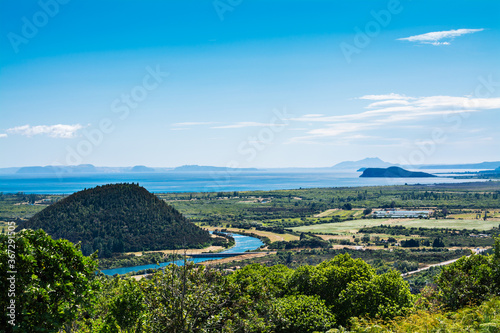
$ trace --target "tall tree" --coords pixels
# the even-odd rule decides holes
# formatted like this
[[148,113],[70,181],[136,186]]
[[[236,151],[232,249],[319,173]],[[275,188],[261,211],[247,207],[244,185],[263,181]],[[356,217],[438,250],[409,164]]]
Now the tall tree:
[[0,298],[0,308],[6,309],[13,304],[15,309],[13,313],[4,310],[0,318],[0,326],[7,332],[53,332],[75,319],[79,308],[84,307],[95,300],[95,293],[101,286],[94,276],[98,266],[94,257],[84,257],[78,247],[66,240],[54,240],[43,231],[24,230],[18,233],[9,235],[0,235],[0,288],[2,292]]

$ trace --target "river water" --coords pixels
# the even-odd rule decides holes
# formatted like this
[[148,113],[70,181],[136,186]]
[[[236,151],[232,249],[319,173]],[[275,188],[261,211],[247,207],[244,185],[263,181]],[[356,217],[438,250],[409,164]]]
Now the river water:
[[[258,248],[265,243],[256,238],[248,236],[236,234],[232,234],[235,240],[235,246],[220,253],[237,253],[254,250]],[[158,268],[166,266],[172,263],[179,265],[183,265],[184,261],[182,260],[173,261],[161,263],[158,265],[154,264],[126,267],[112,269],[102,270],[101,272],[107,275],[124,274],[137,271],[154,268]],[[187,260],[197,263],[212,260],[222,259],[221,258],[213,257],[206,257],[202,258],[191,258]]]

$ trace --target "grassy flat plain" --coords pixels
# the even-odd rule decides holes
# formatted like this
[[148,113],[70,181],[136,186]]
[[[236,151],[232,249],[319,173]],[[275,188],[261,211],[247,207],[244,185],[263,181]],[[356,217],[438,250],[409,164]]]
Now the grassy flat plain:
[[432,219],[427,220],[410,220],[401,222],[397,222],[393,225],[401,225],[407,227],[414,227],[437,228],[469,229],[484,230],[488,230],[499,226],[500,222],[498,219],[485,221],[481,220],[471,219],[437,219],[439,220]]
[[342,222],[311,225],[292,228],[292,230],[299,232],[338,233],[352,233],[356,232],[363,227],[378,226],[382,224],[399,225],[407,227],[442,228],[465,229],[488,230],[499,226],[500,222],[498,219],[484,221],[472,219],[469,220],[461,219],[394,219],[361,219]]
[[358,220],[353,220],[344,222],[320,224],[305,226],[295,227],[291,229],[298,232],[303,232],[336,233],[352,233],[357,232],[360,228],[373,226],[377,226],[383,224],[387,224],[391,222],[390,220],[378,219],[362,219]]

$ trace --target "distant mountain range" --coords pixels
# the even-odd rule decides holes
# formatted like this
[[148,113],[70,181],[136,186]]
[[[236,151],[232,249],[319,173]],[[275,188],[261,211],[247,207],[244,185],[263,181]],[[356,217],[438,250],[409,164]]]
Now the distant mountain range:
[[255,168],[235,168],[221,167],[209,166],[189,165],[185,165],[183,166],[177,167],[173,169],[173,171],[180,172],[192,172],[213,171],[218,172],[223,171],[259,171],[259,169]]
[[485,170],[493,172],[500,167],[500,161],[492,162],[486,162],[467,164],[447,164],[425,165],[416,165],[408,166],[389,163],[375,157],[354,161],[345,161],[337,164],[331,167],[309,168],[234,168],[211,166],[187,165],[172,168],[164,167],[148,167],[143,165],[139,165],[131,167],[97,167],[91,164],[84,164],[73,166],[39,166],[0,168],[0,174],[72,174],[95,173],[143,173],[184,172],[254,172],[258,171],[291,172],[326,172],[333,171],[348,172],[363,171],[368,168],[387,168],[393,166],[416,170],[423,169],[442,169]]
[[80,164],[82,165],[70,166],[34,166],[15,168],[10,168],[0,169],[0,173],[32,174],[69,174],[92,173],[115,173],[138,172],[156,172],[155,168],[150,168],[145,166],[123,167],[96,167],[91,164]]
[[155,172],[155,169],[153,168],[147,167],[142,165],[138,165],[133,167],[132,167],[130,171],[133,172]]
[[15,173],[20,174],[47,173],[93,173],[98,172],[96,167],[90,164],[84,164],[76,166],[65,166],[61,167],[57,166],[38,166],[22,167],[18,169]]
[[366,158],[358,161],[347,161],[339,163],[331,167],[332,169],[339,170],[357,170],[361,168],[384,168],[396,165],[383,161],[378,158]]

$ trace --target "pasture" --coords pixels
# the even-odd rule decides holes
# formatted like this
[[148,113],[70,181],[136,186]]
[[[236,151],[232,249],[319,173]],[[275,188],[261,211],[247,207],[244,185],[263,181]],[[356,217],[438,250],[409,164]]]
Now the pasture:
[[337,233],[353,233],[357,232],[361,228],[366,227],[377,226],[383,224],[387,224],[391,222],[390,220],[382,219],[359,219],[357,220],[352,220],[343,222],[331,223],[318,224],[291,228],[293,230],[298,232]]
[[377,226],[382,224],[399,225],[407,227],[439,228],[488,230],[499,226],[500,222],[498,219],[488,220],[487,221],[471,219],[387,219],[360,219],[342,222],[318,224],[305,226],[295,227],[291,229],[298,232],[329,233],[341,234],[346,233],[356,233],[360,228],[367,227]]
[[499,226],[500,222],[498,219],[494,220],[470,219],[440,219],[418,220],[412,219],[414,220],[402,221],[393,224],[396,225],[401,225],[407,227],[411,227],[438,228],[465,229],[488,230]]

